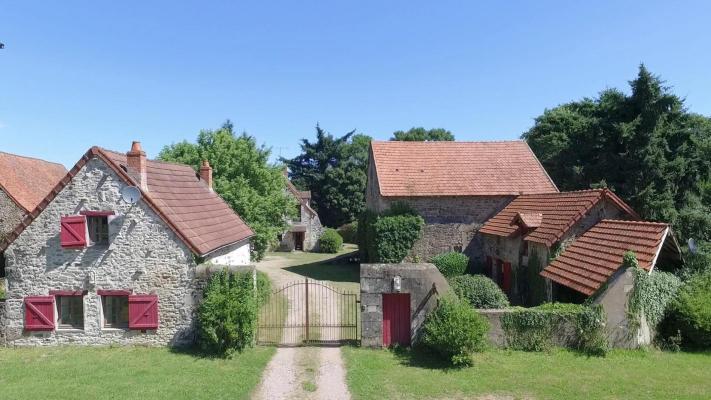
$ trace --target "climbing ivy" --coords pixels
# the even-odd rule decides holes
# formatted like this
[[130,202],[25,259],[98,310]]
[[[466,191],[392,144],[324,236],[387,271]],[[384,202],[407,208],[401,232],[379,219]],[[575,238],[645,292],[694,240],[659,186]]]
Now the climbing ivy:
[[541,263],[538,253],[534,248],[529,252],[528,263],[526,270],[527,283],[527,289],[526,304],[532,306],[541,304],[546,300],[545,283],[545,279],[540,274],[544,266]]
[[519,308],[509,313],[502,315],[501,322],[505,335],[507,347],[517,350],[530,351],[549,351],[556,343],[555,337],[561,338],[557,342],[588,355],[604,356],[607,352],[608,345],[604,330],[605,315],[602,306],[598,305],[593,306],[557,303],[551,303],[531,308]]
[[[681,280],[673,274],[660,271],[655,272],[651,274],[637,266],[632,271],[634,278],[634,285],[629,298],[627,310],[630,331],[634,334],[639,329],[641,322],[641,316],[644,315],[651,328],[656,328],[663,318],[668,304],[674,297],[681,284]],[[626,265],[623,259],[623,266]]]

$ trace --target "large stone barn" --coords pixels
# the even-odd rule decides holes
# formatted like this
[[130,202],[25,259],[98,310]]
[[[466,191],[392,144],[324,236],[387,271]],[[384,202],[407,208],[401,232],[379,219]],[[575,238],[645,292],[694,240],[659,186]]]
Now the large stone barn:
[[128,153],[121,153],[92,147],[22,221],[0,245],[6,256],[7,292],[0,323],[6,342],[15,345],[79,344],[115,344],[176,345],[190,343],[194,338],[194,312],[201,297],[202,282],[196,276],[196,266],[203,262],[225,265],[249,264],[251,230],[241,219],[212,189],[212,169],[205,161],[197,174],[191,166],[148,160],[136,141]]
[[426,226],[422,237],[414,246],[408,259],[427,261],[434,255],[448,251],[460,251],[470,256],[474,262],[483,263],[482,239],[478,232],[482,225],[519,195],[558,192],[556,187],[525,141],[461,142],[421,142],[373,141],[371,145],[366,196],[367,207],[376,212],[383,212],[396,202],[406,203],[424,218]]

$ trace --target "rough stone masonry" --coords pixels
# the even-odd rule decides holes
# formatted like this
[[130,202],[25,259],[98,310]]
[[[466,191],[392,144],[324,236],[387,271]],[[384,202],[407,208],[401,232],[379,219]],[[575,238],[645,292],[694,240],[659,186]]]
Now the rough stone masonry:
[[[195,262],[191,251],[143,201],[131,206],[120,199],[120,190],[127,184],[100,159],[92,158],[76,175],[73,179],[6,250],[7,280],[8,284],[5,316],[2,322],[7,342],[16,345],[79,344],[110,344],[175,345],[187,344],[194,340],[193,318],[196,305],[201,296],[199,281],[195,277]],[[27,296],[48,295],[50,290],[66,290],[87,291],[83,297],[84,329],[56,329],[50,332],[27,332],[23,330],[24,316],[23,299]],[[130,290],[135,294],[154,294],[158,296],[159,329],[143,331],[102,328],[102,315],[101,299],[96,291],[101,290]],[[62,248],[59,240],[61,216],[78,214],[81,210],[112,211],[116,214],[109,218],[109,245],[89,247],[75,250]]]

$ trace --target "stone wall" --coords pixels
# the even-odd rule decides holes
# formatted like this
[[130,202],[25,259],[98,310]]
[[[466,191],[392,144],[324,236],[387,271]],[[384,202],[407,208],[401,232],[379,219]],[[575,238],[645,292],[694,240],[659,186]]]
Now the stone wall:
[[[361,264],[360,275],[362,329],[361,334],[361,345],[367,347],[382,347],[382,328],[383,322],[382,295],[389,293],[410,293],[411,325],[411,339],[416,340],[421,326],[427,313],[431,311],[437,304],[436,298],[450,290],[446,280],[433,264],[413,264],[403,263],[401,264]],[[397,275],[401,278],[401,291],[394,291],[393,280]],[[432,290],[434,284],[436,288],[436,292]]]
[[[292,226],[297,225],[305,227],[304,236],[304,241],[303,245],[305,251],[318,251],[318,246],[320,237],[323,231],[323,227],[317,214],[313,214],[304,204],[300,204],[300,212],[301,218],[297,221],[287,221]],[[293,251],[295,248],[295,239],[292,231],[289,228],[283,235],[278,247],[279,251]]]
[[[126,184],[99,159],[91,159],[38,217],[6,250],[8,282],[6,306],[5,332],[8,342],[17,345],[82,344],[108,344],[179,345],[191,343],[194,338],[194,310],[202,295],[195,277],[195,262],[191,251],[142,200],[132,206],[121,201],[119,191]],[[50,290],[87,290],[84,300],[84,330],[58,330],[43,333],[25,332],[23,299],[27,296],[48,295]],[[157,294],[159,301],[159,329],[145,332],[103,328],[101,298],[96,291],[101,289],[129,289],[135,294]],[[83,210],[115,211],[115,216],[109,220],[109,245],[74,250],[61,248],[59,238],[61,216],[76,214]]]
[[19,225],[25,213],[25,211],[14,202],[7,194],[4,190],[0,189],[0,239],[4,235],[10,232]]
[[381,198],[377,203],[383,209],[375,209],[380,213],[396,202],[406,203],[422,216],[425,222],[422,238],[415,243],[407,260],[428,260],[435,255],[450,251],[462,251],[472,259],[472,263],[479,263],[483,262],[482,236],[477,232],[486,221],[506,206],[514,198],[509,196],[464,196],[460,197],[443,197]]
[[[507,347],[506,335],[501,322],[501,317],[505,314],[515,311],[515,309],[479,309],[477,312],[488,319],[490,325],[490,329],[488,334],[490,343],[495,346],[503,348]],[[562,347],[567,347],[571,345],[571,338],[575,337],[575,326],[572,324],[565,324],[554,331],[553,334],[552,341],[555,346]]]

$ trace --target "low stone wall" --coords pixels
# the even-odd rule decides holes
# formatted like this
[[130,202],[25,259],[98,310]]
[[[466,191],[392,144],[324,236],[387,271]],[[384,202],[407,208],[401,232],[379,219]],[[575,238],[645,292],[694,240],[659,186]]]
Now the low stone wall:
[[[503,348],[507,347],[506,335],[502,326],[501,319],[504,314],[510,313],[516,311],[515,309],[478,309],[477,312],[481,315],[487,318],[490,324],[489,336],[489,340],[492,345]],[[575,334],[575,326],[566,324],[553,334],[552,341],[555,346],[566,347],[570,345],[571,338],[573,338]]]
[[[383,294],[394,293],[410,293],[411,340],[415,341],[426,314],[436,307],[438,297],[450,290],[448,283],[433,264],[422,264],[402,263],[400,264],[362,264],[360,269],[362,326],[361,343],[363,347],[382,347],[383,325],[383,317],[382,302]],[[399,277],[401,282],[399,291],[394,288],[394,277]]]

